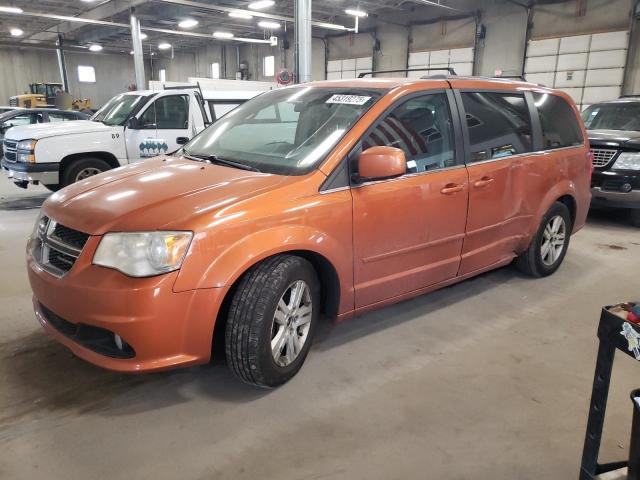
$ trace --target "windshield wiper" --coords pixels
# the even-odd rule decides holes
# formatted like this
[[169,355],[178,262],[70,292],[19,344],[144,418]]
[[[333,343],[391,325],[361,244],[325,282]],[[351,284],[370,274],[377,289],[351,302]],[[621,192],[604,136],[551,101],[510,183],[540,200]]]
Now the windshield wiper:
[[215,155],[207,155],[187,154],[183,149],[183,155],[188,158],[197,161],[227,166],[244,170],[256,172],[260,172],[260,170],[255,167],[225,159],[218,157]]

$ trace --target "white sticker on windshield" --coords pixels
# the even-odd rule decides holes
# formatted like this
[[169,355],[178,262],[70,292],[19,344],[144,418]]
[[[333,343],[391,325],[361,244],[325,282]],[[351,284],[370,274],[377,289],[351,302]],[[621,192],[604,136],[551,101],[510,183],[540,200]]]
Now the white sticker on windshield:
[[368,96],[350,95],[344,94],[335,94],[326,101],[327,104],[336,104],[359,105],[365,105],[372,97]]

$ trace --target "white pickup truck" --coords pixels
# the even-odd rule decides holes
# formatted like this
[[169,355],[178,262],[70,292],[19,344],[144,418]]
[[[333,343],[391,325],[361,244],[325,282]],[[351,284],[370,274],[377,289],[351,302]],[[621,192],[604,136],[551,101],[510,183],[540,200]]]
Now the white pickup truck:
[[120,94],[110,100],[89,120],[18,126],[6,131],[4,141],[4,155],[1,162],[2,171],[20,187],[25,188],[30,184],[42,184],[53,191],[101,172],[147,158],[174,151],[218,118],[245,101],[262,92],[253,90],[235,91],[211,91],[202,93],[198,88],[173,88],[161,91],[137,91]]

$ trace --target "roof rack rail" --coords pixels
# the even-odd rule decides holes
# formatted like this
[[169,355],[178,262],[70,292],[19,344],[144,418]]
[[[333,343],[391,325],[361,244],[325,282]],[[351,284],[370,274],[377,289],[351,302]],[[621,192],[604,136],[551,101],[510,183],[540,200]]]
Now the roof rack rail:
[[187,84],[183,85],[168,86],[164,84],[163,84],[163,90],[169,90],[196,89],[200,89],[200,84],[194,85]]
[[515,79],[523,81],[527,81],[524,75],[498,75],[500,76],[495,76],[491,78],[500,79]]
[[451,75],[455,76],[457,75],[454,69],[450,67],[446,68],[417,68],[407,69],[389,70],[375,71],[363,72],[358,75],[358,78],[362,78],[368,75],[378,74],[393,73],[404,73],[416,71],[447,71]]

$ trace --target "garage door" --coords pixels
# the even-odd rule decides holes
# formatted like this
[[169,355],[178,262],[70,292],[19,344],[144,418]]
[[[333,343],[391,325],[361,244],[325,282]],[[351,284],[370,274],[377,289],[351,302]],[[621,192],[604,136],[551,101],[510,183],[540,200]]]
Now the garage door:
[[[472,75],[474,54],[472,46],[467,48],[459,48],[442,50],[409,52],[409,69],[422,68],[452,68],[456,71],[457,75]],[[418,72],[409,72],[409,76],[418,78],[425,75],[443,73],[445,72]]]
[[360,73],[373,71],[373,61],[372,57],[358,57],[360,58],[355,58],[339,60],[330,60],[327,64],[327,80],[338,79],[349,79],[356,78]]
[[533,40],[529,42],[525,67],[525,77],[529,81],[561,89],[570,94],[581,109],[593,103],[618,98],[621,94],[627,53],[628,31],[611,32]]

